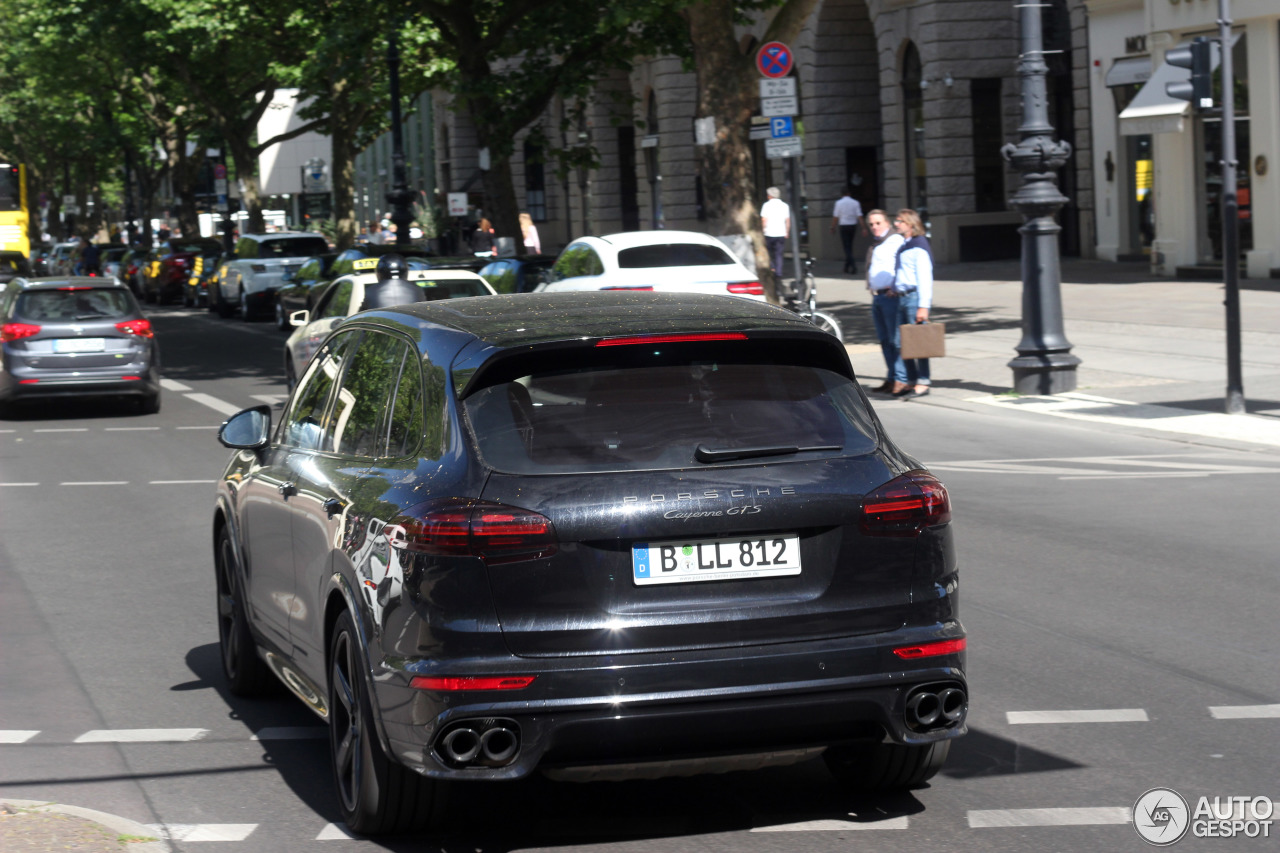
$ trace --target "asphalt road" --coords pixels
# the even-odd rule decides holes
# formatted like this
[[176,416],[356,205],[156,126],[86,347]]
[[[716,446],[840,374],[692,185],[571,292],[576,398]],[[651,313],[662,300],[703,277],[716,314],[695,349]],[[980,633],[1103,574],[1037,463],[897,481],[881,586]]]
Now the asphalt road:
[[[271,327],[178,308],[153,312],[164,353],[166,390],[160,415],[140,416],[127,405],[67,404],[0,422],[0,797],[55,801],[116,814],[159,828],[182,850],[287,851],[321,849],[683,851],[1142,850],[1126,813],[1145,790],[1167,785],[1194,803],[1199,796],[1280,796],[1280,639],[1272,512],[1280,453],[1225,450],[944,401],[885,404],[879,414],[900,444],[938,472],[952,491],[962,572],[963,617],[970,634],[971,734],[955,745],[948,767],[925,789],[894,798],[854,799],[837,789],[819,761],[750,773],[645,782],[581,785],[538,778],[515,784],[455,787],[447,835],[375,843],[347,838],[337,821],[321,723],[289,696],[246,702],[225,692],[218,662],[210,533],[213,485],[228,454],[215,440],[216,426],[234,409],[283,399],[282,335]],[[1177,849],[1231,850],[1276,849],[1277,840],[1187,838]]]

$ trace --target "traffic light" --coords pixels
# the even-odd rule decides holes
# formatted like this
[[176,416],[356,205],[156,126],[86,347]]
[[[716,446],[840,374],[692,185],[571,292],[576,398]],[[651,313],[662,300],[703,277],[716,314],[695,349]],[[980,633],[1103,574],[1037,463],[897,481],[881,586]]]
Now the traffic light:
[[1192,70],[1190,80],[1166,83],[1166,93],[1173,98],[1189,101],[1195,111],[1200,111],[1213,108],[1213,101],[1211,83],[1211,42],[1206,36],[1195,37],[1190,44],[1171,49],[1165,55],[1166,61],[1172,65]]

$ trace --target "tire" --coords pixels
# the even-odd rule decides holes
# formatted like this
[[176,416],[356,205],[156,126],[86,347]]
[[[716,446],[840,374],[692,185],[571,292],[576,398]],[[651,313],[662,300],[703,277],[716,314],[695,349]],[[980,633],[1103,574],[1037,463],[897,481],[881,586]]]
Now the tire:
[[219,286],[217,290],[217,296],[213,303],[218,316],[223,319],[230,319],[235,311],[234,307],[226,302]]
[[231,694],[248,697],[264,695],[271,684],[271,673],[257,653],[257,645],[250,630],[236,570],[236,559],[229,531],[224,527],[219,533],[215,553],[215,564],[217,591],[217,612],[221,658],[224,672]]
[[423,831],[438,822],[442,791],[439,784],[388,758],[381,747],[374,724],[359,636],[349,613],[345,611],[337,620],[330,645],[329,662],[330,755],[342,818],[352,832],[364,835],[400,834]]
[[832,316],[823,312],[817,311],[811,315],[806,317],[812,324],[818,328],[835,336],[839,340],[843,341],[843,337],[842,328],[839,322]]
[[275,302],[275,322],[278,329],[283,332],[289,332],[293,329],[285,312],[283,306],[278,299]]
[[938,773],[947,759],[952,741],[948,740],[922,745],[906,745],[891,743],[863,743],[829,747],[824,754],[824,760],[833,776],[845,787],[858,792],[880,792],[899,791],[919,787]]
[[295,365],[291,356],[287,354],[285,362],[286,385],[288,391],[291,395],[297,384],[297,374]]
[[191,289],[189,285],[183,285],[183,294],[182,303],[185,308],[197,307],[191,292]]
[[159,413],[161,409],[161,397],[158,392],[144,397],[140,401],[139,409],[143,415],[154,415]]
[[246,293],[241,289],[239,296],[239,308],[242,321],[247,323],[253,321],[253,316],[251,311]]

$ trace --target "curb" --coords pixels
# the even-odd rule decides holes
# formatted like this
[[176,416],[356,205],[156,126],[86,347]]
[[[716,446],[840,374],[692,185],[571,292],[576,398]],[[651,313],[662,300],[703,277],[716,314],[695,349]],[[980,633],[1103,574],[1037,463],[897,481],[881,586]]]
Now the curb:
[[0,799],[0,806],[4,806],[36,812],[45,812],[65,815],[98,823],[118,835],[157,839],[153,841],[128,843],[128,850],[132,853],[171,853],[172,849],[164,839],[158,838],[154,829],[140,823],[118,816],[82,807],[65,805],[36,800]]

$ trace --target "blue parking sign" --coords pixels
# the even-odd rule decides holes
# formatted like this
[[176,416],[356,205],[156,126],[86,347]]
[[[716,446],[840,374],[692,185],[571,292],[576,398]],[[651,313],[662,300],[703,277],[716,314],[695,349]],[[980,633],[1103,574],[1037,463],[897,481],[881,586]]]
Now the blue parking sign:
[[793,136],[793,119],[789,116],[772,117],[770,120],[771,138],[783,138]]

